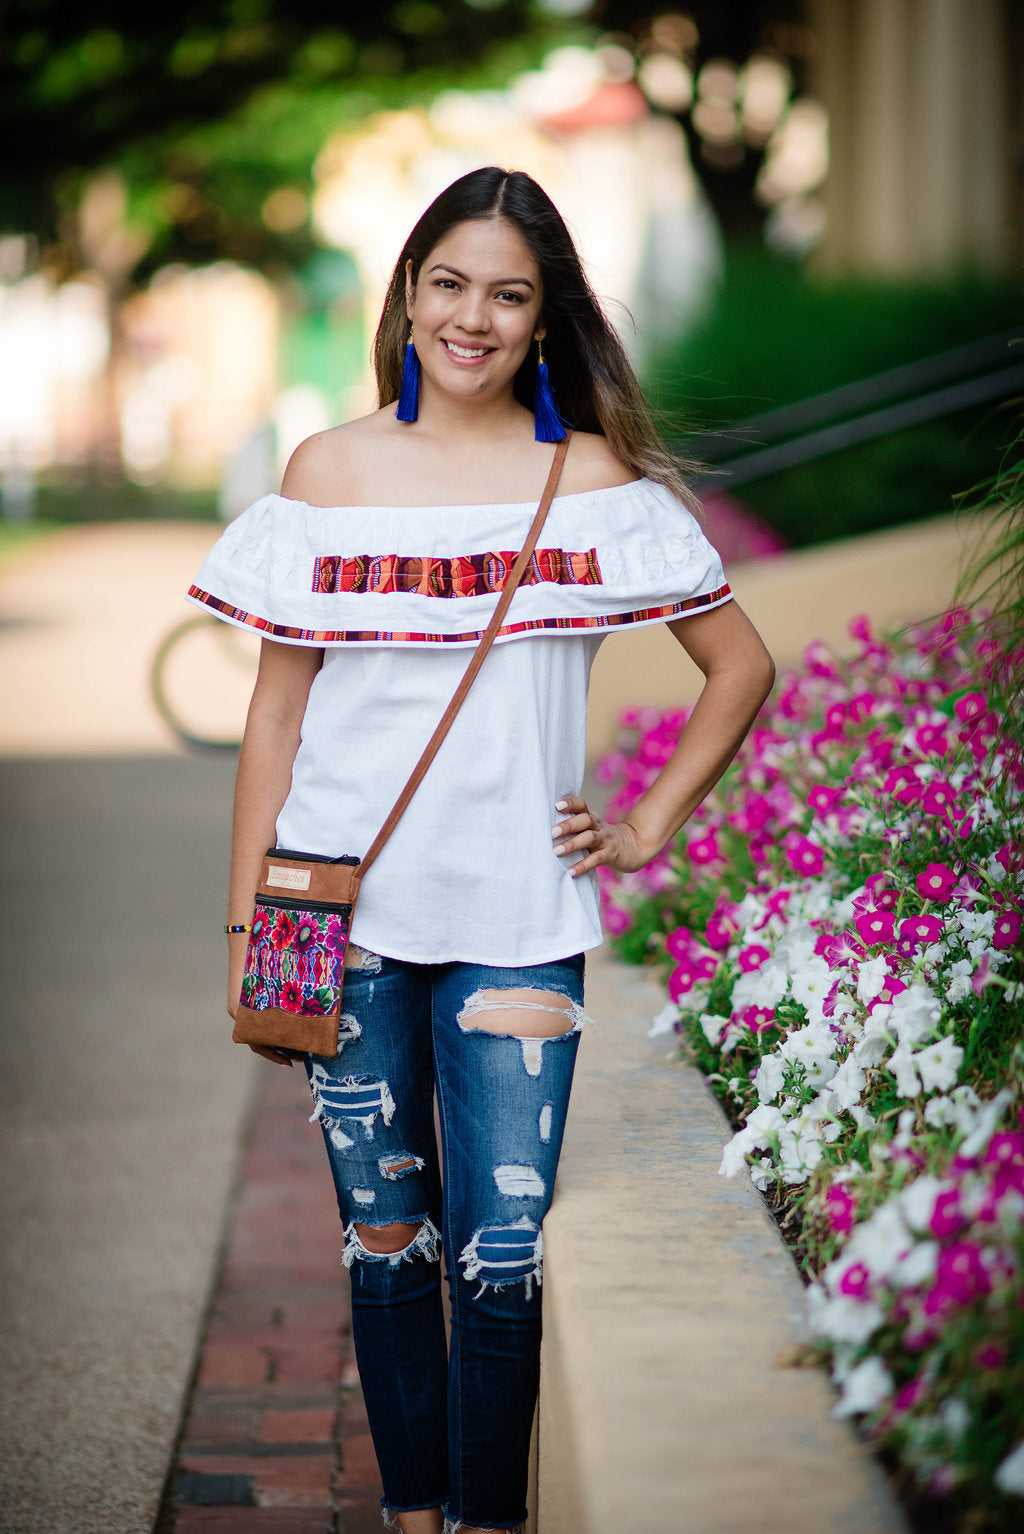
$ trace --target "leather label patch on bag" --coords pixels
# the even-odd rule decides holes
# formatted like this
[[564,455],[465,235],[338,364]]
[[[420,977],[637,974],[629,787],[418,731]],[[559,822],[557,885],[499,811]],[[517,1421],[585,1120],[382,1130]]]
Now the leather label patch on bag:
[[270,886],[295,890],[305,891],[310,888],[311,878],[311,869],[293,868],[270,864],[268,868],[265,883]]

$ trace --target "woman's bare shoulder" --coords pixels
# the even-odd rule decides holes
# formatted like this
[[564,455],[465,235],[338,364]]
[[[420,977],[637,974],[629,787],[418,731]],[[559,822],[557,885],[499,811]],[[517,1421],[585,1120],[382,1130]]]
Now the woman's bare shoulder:
[[575,430],[559,487],[560,494],[569,494],[608,488],[629,483],[638,479],[636,472],[618,458],[603,435]]
[[368,469],[380,450],[381,436],[393,422],[394,412],[386,409],[317,433],[304,440],[292,453],[283,477],[281,493],[284,497],[320,506],[359,504],[363,499],[363,489]]

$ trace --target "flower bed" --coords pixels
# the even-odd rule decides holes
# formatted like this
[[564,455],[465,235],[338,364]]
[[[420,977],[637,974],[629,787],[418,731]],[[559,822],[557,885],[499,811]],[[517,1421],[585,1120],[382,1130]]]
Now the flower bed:
[[[856,650],[843,660],[814,644],[800,673],[784,677],[727,775],[671,847],[639,875],[601,874],[605,921],[624,957],[661,966],[670,998],[653,1031],[679,1032],[737,1126],[721,1161],[726,1176],[745,1170],[774,1201],[808,1278],[809,1325],[838,1389],[837,1415],[855,1418],[894,1462],[911,1501],[942,1499],[952,1528],[1019,1528],[1024,1494],[1024,976],[1024,777],[1019,734],[994,707],[1007,661],[956,611],[897,640],[876,639],[862,619],[850,626]],[[608,818],[625,816],[672,752],[687,715],[634,709],[625,715],[623,745],[597,769],[611,791]]]

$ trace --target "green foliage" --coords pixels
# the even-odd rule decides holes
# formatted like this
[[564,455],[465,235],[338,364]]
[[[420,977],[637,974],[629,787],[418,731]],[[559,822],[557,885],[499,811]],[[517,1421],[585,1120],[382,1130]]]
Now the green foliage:
[[[722,455],[744,452],[744,440],[729,446],[728,428],[735,422],[1011,327],[1022,313],[1017,286],[966,273],[946,283],[818,279],[762,252],[741,249],[730,253],[727,280],[710,311],[688,336],[665,351],[652,368],[651,391],[664,418],[698,431],[726,429]],[[949,512],[962,488],[982,478],[1012,431],[1006,410],[985,405],[737,487],[737,494],[796,547]]]
[[32,233],[53,246],[51,266],[70,268],[76,255],[66,244],[62,216],[75,207],[86,178],[100,166],[121,169],[130,187],[132,218],[149,235],[149,264],[172,259],[204,261],[224,256],[264,267],[302,264],[312,247],[308,228],[284,235],[269,232],[260,221],[261,203],[282,184],[309,191],[315,157],[331,129],[383,109],[427,100],[447,86],[505,84],[510,74],[535,65],[544,49],[578,30],[536,14],[530,0],[508,0],[496,7],[408,0],[340,10],[319,0],[210,0],[152,17],[126,0],[97,0],[86,13],[53,0],[36,0],[4,20],[0,48],[0,132],[18,147],[0,183],[0,229]]
[[[971,557],[958,586],[957,601],[986,608],[985,631],[999,642],[1006,653],[1016,657],[1016,663],[996,703],[1003,716],[1016,722],[1018,741],[1024,734],[1021,705],[1024,686],[1024,427],[1009,445],[995,474],[960,498],[960,508],[965,511],[987,513],[992,520],[988,533]],[[1013,402],[1019,419],[1021,401]]]

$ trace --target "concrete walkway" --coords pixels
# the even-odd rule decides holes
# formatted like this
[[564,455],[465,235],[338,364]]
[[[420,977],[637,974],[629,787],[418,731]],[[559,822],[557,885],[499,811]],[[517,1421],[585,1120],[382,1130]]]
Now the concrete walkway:
[[[252,1094],[266,1079],[255,1059],[231,1044],[221,1002],[222,922],[232,763],[181,756],[148,699],[148,665],[159,637],[189,613],[180,596],[215,532],[201,525],[95,526],[61,533],[14,557],[0,572],[0,776],[0,830],[5,881],[0,897],[3,1071],[0,1075],[0,1219],[4,1232],[0,1301],[0,1528],[7,1534],[151,1534],[187,1393],[201,1325],[218,1271],[218,1254]],[[846,579],[844,558],[825,550],[792,557],[831,598],[832,613],[872,611],[872,593]],[[828,1450],[820,1423],[820,1391],[807,1419],[782,1437],[808,1466]],[[921,590],[911,539],[905,558],[909,610],[932,611],[949,595]],[[734,1247],[724,1244],[704,1276],[712,1287],[734,1267]],[[210,667],[199,659],[184,680],[185,693],[210,681]],[[709,1178],[715,1158],[713,1136],[694,1175]],[[743,1401],[726,1387],[723,1408],[742,1417]],[[615,987],[645,986],[644,979],[615,971]],[[791,608],[778,621],[792,637],[797,617]],[[829,1524],[809,1518],[797,1526],[815,1534]],[[616,1134],[634,1135],[629,1108]],[[694,1521],[694,1534],[729,1526]],[[244,707],[244,678],[232,707]],[[739,1448],[731,1477],[743,1474]]]

